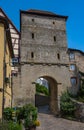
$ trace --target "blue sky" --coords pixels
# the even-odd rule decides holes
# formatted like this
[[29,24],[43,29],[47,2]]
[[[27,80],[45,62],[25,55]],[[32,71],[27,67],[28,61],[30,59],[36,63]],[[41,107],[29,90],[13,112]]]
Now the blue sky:
[[19,13],[19,11],[22,10],[36,9],[49,11],[53,12],[57,14],[69,16],[69,17],[66,24],[67,35],[67,39],[68,47],[70,48],[74,48],[79,49],[83,51],[84,51],[84,0],[0,0],[0,6],[5,12],[12,21],[14,24],[18,29],[19,31],[19,23],[20,25],[19,16],[20,18]]

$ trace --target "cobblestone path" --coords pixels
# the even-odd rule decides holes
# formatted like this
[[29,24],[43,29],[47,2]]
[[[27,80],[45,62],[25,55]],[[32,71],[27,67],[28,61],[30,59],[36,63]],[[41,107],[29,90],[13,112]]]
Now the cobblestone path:
[[52,115],[48,114],[39,113],[39,114],[38,118],[41,123],[40,127],[37,127],[37,130],[84,130],[84,123],[76,122],[77,121],[72,121],[60,118],[57,118]]

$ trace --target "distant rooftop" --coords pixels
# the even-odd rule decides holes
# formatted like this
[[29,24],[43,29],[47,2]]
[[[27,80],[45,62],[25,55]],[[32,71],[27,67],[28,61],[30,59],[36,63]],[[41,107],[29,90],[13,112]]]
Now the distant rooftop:
[[83,56],[84,54],[84,52],[80,50],[71,48],[68,48],[68,51],[78,52],[82,54]]

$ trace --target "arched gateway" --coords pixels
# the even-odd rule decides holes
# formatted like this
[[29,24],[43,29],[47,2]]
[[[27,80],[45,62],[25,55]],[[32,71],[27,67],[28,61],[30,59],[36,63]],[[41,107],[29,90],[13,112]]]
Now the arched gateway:
[[13,78],[13,105],[16,106],[20,106],[26,104],[31,103],[35,104],[35,85],[32,83],[35,82],[38,77],[42,77],[42,76],[49,81],[50,85],[51,96],[50,97],[50,107],[52,112],[55,113],[60,110],[60,103],[59,101],[61,92],[65,90],[66,88],[71,86],[70,79],[69,61],[69,57],[67,53],[66,33],[66,28],[65,26],[67,18],[66,16],[57,15],[53,13],[42,11],[32,10],[28,10],[30,11],[22,11],[20,12],[21,16],[20,18],[21,24],[20,22],[21,28],[21,35],[20,54],[20,71],[18,75],[18,76]]
[[58,94],[57,96],[58,92],[58,88],[57,90],[58,85],[57,81],[53,78],[49,76],[41,76],[45,81],[45,78],[48,83],[49,95],[50,96],[45,96],[41,94],[40,96],[40,94],[36,94],[35,102],[36,108],[37,106],[39,111],[39,107],[43,106],[41,107],[43,108],[44,107],[45,108],[46,104],[48,106],[47,110],[46,108],[44,112],[47,111],[49,111],[50,113],[50,111],[54,113],[57,113],[58,111]]

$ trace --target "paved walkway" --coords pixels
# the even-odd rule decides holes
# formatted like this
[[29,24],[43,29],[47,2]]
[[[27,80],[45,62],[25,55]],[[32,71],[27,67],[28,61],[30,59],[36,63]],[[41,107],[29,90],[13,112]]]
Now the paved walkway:
[[84,123],[82,123],[74,121],[67,120],[62,118],[58,118],[54,116],[51,114],[50,115],[49,107],[47,106],[43,107],[39,107],[39,110],[38,119],[41,123],[41,125],[35,129],[38,130],[84,130]]
[[84,130],[84,123],[76,122],[77,121],[72,121],[60,118],[57,118],[52,115],[48,114],[39,113],[39,114],[38,118],[41,123],[41,124],[38,128],[37,126],[37,130]]

